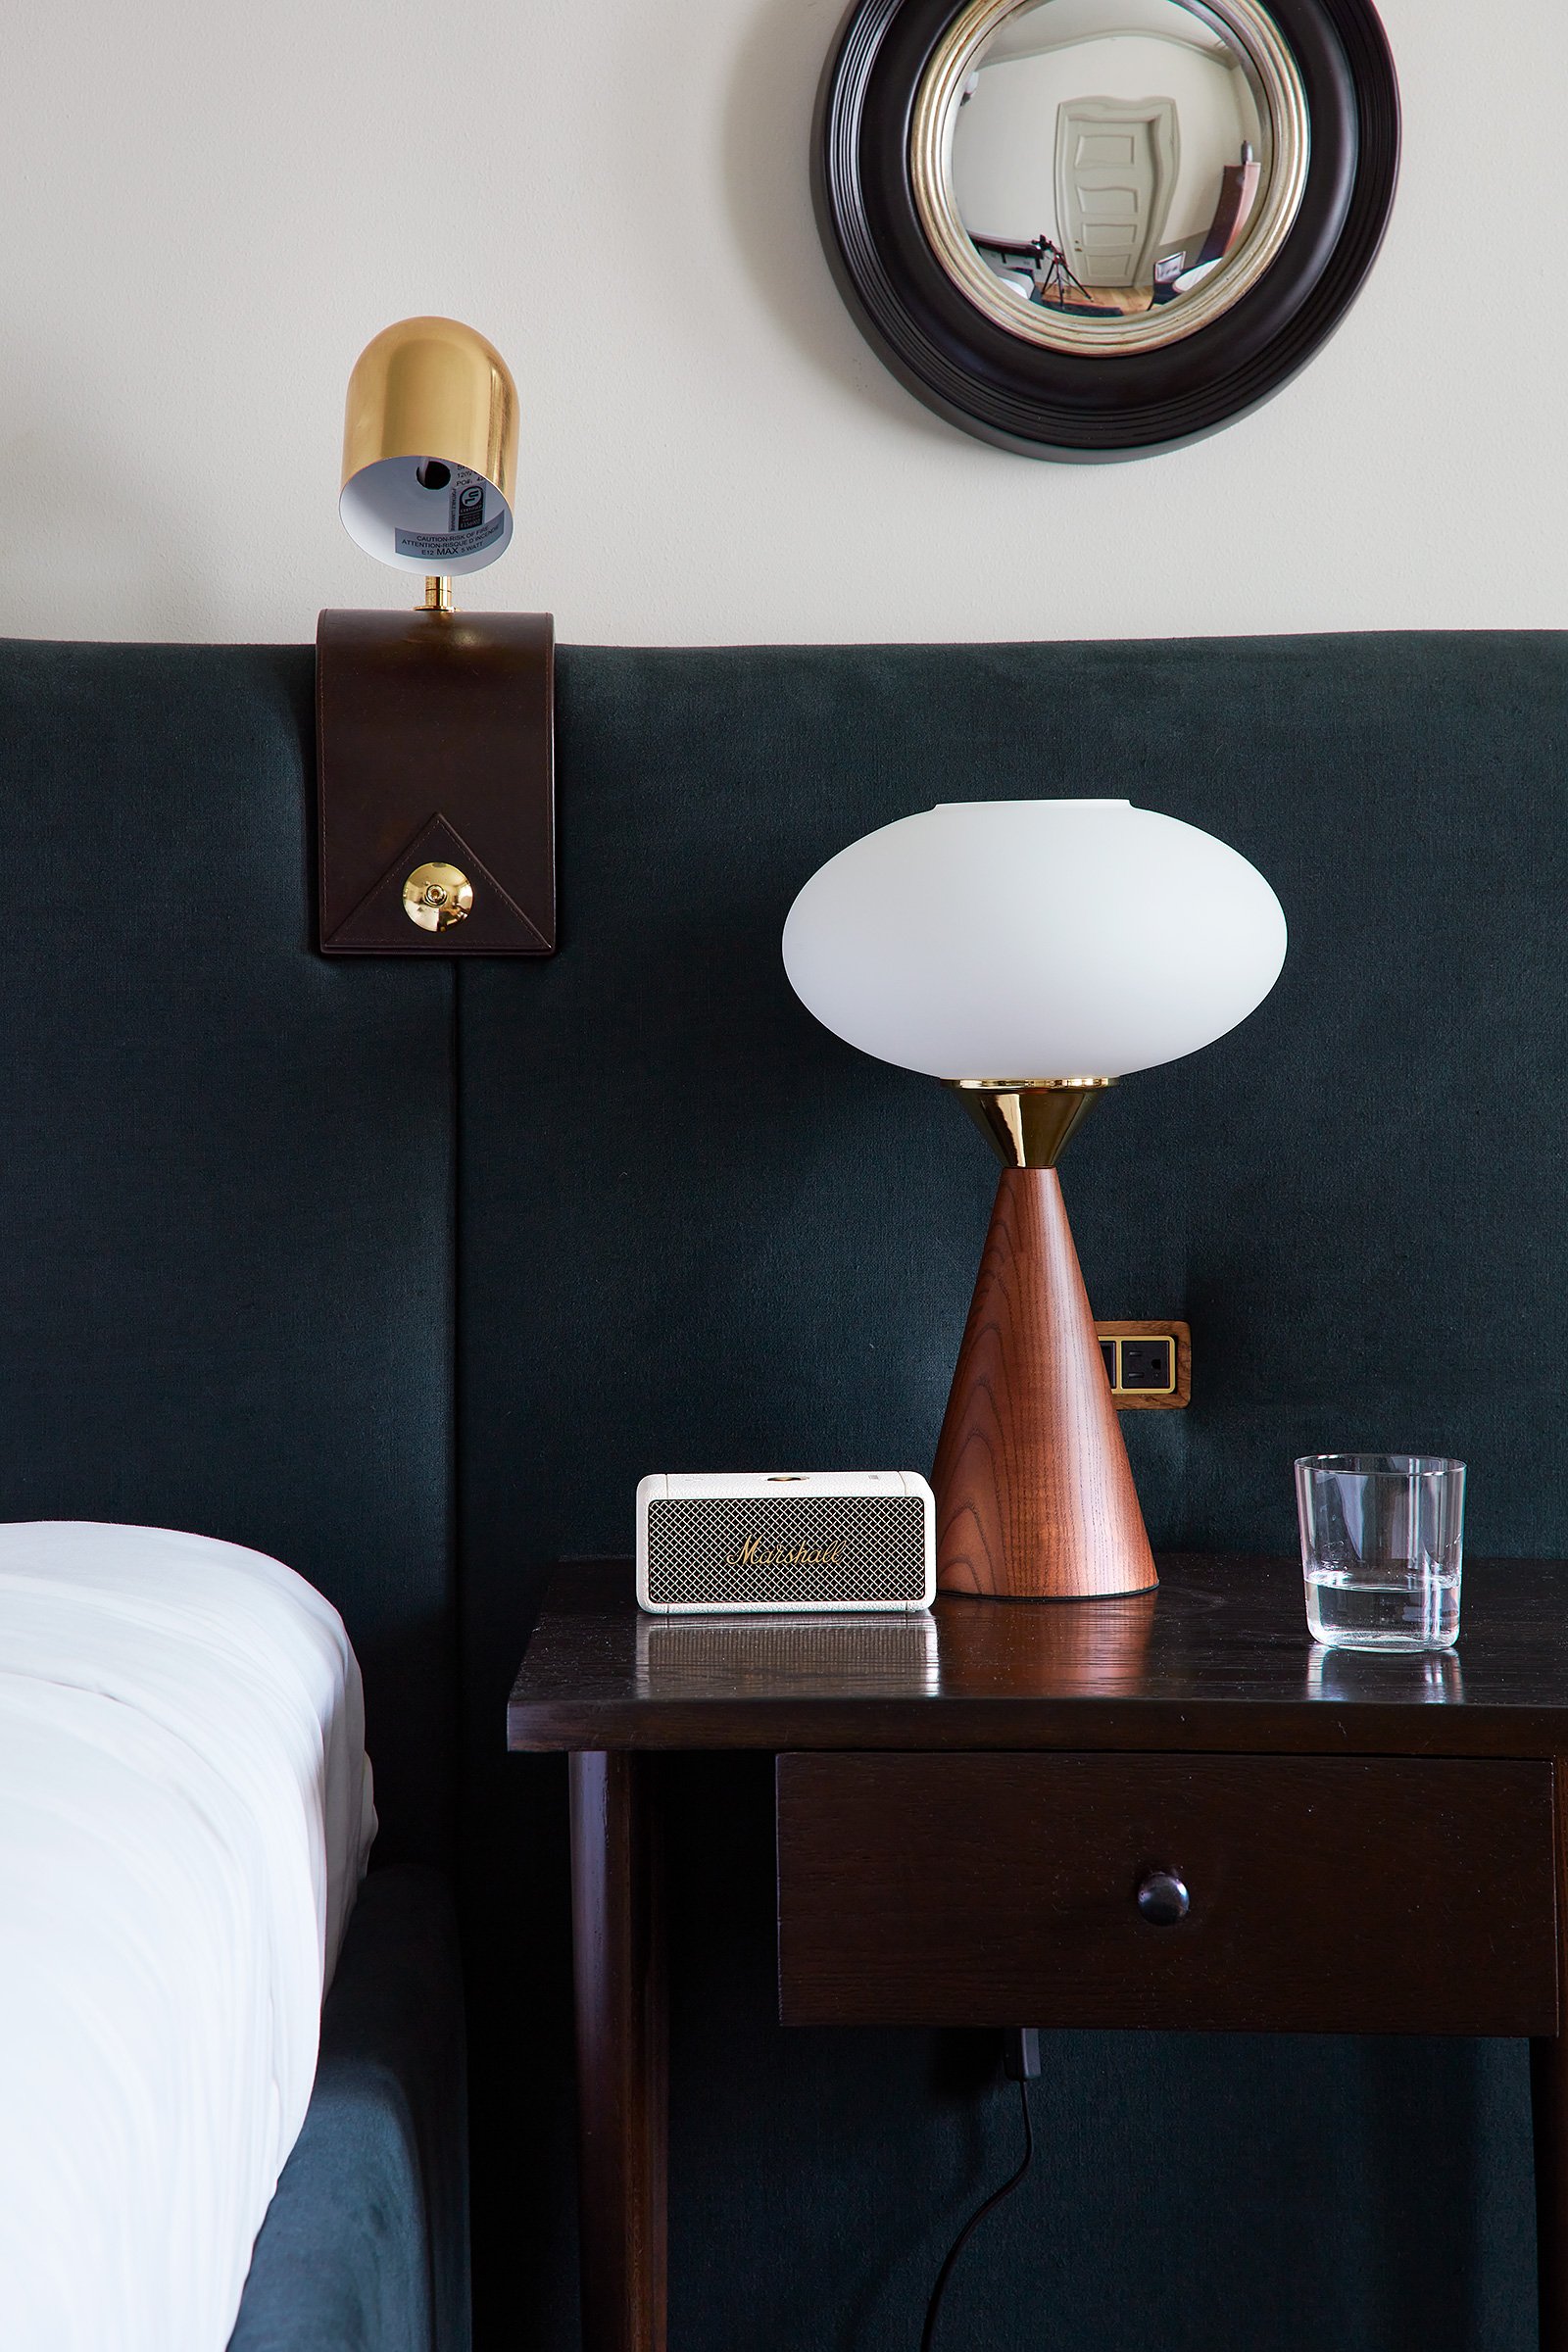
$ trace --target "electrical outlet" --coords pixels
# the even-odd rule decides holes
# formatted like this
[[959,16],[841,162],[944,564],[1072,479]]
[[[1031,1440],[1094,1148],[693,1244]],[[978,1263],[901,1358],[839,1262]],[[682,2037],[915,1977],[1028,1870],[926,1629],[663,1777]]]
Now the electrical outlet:
[[1097,1332],[1117,1409],[1184,1408],[1190,1400],[1191,1369],[1190,1326],[1175,1318],[1164,1320],[1108,1321],[1096,1323]]
[[1173,1394],[1176,1386],[1176,1346],[1173,1334],[1142,1339],[1125,1339],[1119,1343],[1118,1387],[1129,1392]]

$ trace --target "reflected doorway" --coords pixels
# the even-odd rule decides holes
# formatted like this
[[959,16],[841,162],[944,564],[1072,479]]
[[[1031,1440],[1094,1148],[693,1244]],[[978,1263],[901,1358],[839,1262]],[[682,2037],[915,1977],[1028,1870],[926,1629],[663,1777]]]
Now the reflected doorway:
[[1068,268],[1084,287],[1113,290],[1147,283],[1154,250],[1163,235],[1179,165],[1179,134],[1175,103],[1168,96],[1132,101],[1088,96],[1061,104],[1057,113],[1055,148],[1056,202]]

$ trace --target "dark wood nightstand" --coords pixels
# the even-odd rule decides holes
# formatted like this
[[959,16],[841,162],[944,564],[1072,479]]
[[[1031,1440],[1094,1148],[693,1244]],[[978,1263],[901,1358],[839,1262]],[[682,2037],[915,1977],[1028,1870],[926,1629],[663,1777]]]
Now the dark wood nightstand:
[[1568,1563],[1474,1562],[1466,1566],[1463,1642],[1447,1655],[1394,1657],[1315,1650],[1305,1636],[1299,1568],[1288,1560],[1162,1557],[1158,1592],[1126,1599],[1028,1604],[942,1598],[931,1618],[654,1618],[636,1610],[630,1563],[584,1563],[560,1572],[535,1628],[508,1707],[511,1748],[570,1752],[585,2352],[662,2352],[665,2342],[665,2015],[658,1869],[660,1754],[694,1749],[772,1751],[777,1757],[780,2013],[784,2023],[1081,2027],[1530,2035],[1532,2042],[1543,2352],[1568,2352],[1568,2085],[1562,1920],[1568,1896]]

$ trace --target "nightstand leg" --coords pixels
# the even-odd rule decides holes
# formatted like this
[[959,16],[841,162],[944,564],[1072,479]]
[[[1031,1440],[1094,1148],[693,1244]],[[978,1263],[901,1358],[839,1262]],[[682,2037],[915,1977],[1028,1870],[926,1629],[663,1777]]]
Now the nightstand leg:
[[1541,2352],[1568,2352],[1568,2044],[1561,2038],[1535,2038],[1531,2044],[1531,2078],[1534,2132]]
[[587,1752],[569,1758],[579,2143],[582,2330],[583,2352],[666,2352],[666,2250],[667,2031],[655,1790],[657,1760],[626,1753]]
[[1558,2035],[1537,2038],[1530,2044],[1538,2250],[1539,2340],[1541,2352],[1568,2352],[1568,1760],[1558,1757],[1554,1770],[1554,1791],[1558,1973]]

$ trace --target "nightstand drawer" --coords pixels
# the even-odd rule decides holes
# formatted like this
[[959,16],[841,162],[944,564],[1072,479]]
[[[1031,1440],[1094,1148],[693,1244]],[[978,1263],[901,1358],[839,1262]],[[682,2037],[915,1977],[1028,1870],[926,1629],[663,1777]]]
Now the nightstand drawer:
[[780,2007],[784,2022],[1552,2034],[1557,2027],[1551,1766],[1544,1762],[1328,1758],[864,1753],[780,1755],[777,1764]]

